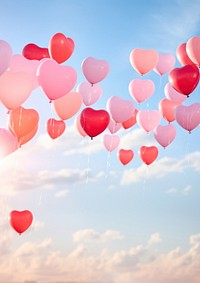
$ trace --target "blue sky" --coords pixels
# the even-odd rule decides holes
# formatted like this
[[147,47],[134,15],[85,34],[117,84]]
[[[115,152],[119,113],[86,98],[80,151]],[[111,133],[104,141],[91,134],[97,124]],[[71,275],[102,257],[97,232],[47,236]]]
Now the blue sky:
[[[137,126],[125,131],[119,130],[120,147],[133,148],[135,155],[133,161],[124,167],[117,159],[117,150],[108,153],[102,143],[102,135],[92,140],[79,136],[74,125],[74,117],[66,121],[67,127],[65,134],[56,140],[51,140],[44,129],[47,119],[56,115],[41,89],[37,87],[23,106],[36,109],[40,115],[39,129],[37,135],[28,143],[14,153],[0,161],[0,204],[0,255],[0,281],[11,282],[30,280],[41,282],[78,281],[121,283],[199,283],[200,227],[199,223],[200,209],[199,174],[200,170],[199,127],[190,135],[175,122],[177,136],[174,142],[165,149],[159,147],[159,156],[155,163],[147,167],[142,164],[137,153],[139,147],[144,144],[156,144],[152,134],[147,134]],[[49,40],[55,33],[61,32],[75,41],[75,50],[71,58],[63,64],[74,67],[78,75],[77,85],[85,80],[81,70],[81,62],[89,56],[109,61],[110,73],[100,84],[103,89],[103,94],[99,101],[93,105],[95,109],[105,109],[108,98],[115,96],[132,100],[127,88],[130,81],[141,76],[130,66],[129,53],[135,48],[154,49],[161,53],[176,54],[176,48],[193,36],[200,36],[200,1],[103,1],[63,1],[8,1],[0,0],[0,37],[11,45],[14,54],[21,54],[24,46],[30,42],[42,47],[48,47]],[[34,222],[30,229],[20,237],[8,226],[8,213],[13,209],[21,210],[28,209],[33,212]],[[136,109],[157,109],[159,101],[164,97],[164,87],[168,81],[168,75],[160,76],[153,71],[143,76],[154,82],[156,88],[152,98],[140,105],[134,102]],[[195,102],[199,103],[199,86],[183,104],[189,105]],[[7,127],[7,110],[1,105],[1,127]],[[181,66],[176,59],[176,67]],[[160,281],[156,278],[159,271]]]

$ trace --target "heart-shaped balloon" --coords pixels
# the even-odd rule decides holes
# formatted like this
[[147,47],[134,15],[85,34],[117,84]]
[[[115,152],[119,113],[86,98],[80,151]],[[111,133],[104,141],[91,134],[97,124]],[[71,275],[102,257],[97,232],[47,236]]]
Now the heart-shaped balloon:
[[139,155],[139,156],[143,162],[147,165],[149,165],[155,161],[158,156],[158,148],[155,146],[141,146],[138,153]]
[[109,123],[110,119],[109,113],[105,110],[95,110],[91,108],[86,108],[82,110],[80,118],[80,122],[83,129],[87,134],[89,136],[92,138],[102,133],[107,127]]
[[59,117],[60,119],[65,120],[69,119],[77,113],[81,107],[82,103],[82,98],[81,93],[72,91],[68,93],[60,98],[53,101],[53,104],[55,111]]
[[12,54],[12,49],[10,45],[5,41],[4,40],[0,40],[0,75],[2,75],[8,68],[10,66]]
[[124,165],[128,164],[133,159],[134,155],[134,154],[133,150],[129,149],[128,150],[122,149],[119,150],[117,155],[120,162]]
[[59,98],[65,95],[72,90],[76,83],[77,79],[77,73],[72,67],[59,65],[57,62],[52,59],[47,59],[41,63],[38,68],[37,73],[39,85],[41,86],[44,92],[50,100],[54,100]]
[[110,152],[111,152],[119,146],[120,141],[120,137],[116,135],[106,135],[108,134],[104,135],[103,140],[104,145],[106,149]]
[[136,118],[138,125],[147,132],[149,132],[154,129],[157,125],[159,125],[161,118],[160,112],[157,110],[152,110],[148,111],[146,110],[141,110],[139,111],[138,112]]
[[31,74],[21,71],[20,72],[6,71],[0,77],[0,100],[5,107],[10,110],[18,108],[22,104],[27,100],[31,93],[33,88],[33,79]]
[[92,57],[87,57],[82,63],[82,71],[84,75],[88,82],[92,84],[92,85],[97,83],[103,80],[108,75],[110,68],[110,67],[107,61],[105,60],[99,60]]
[[176,55],[178,60],[182,66],[189,65],[195,65],[193,61],[189,58],[187,53],[186,50],[186,43],[182,43],[184,44],[179,45],[176,50]]
[[165,148],[166,147],[170,144],[171,144],[174,139],[175,139],[176,135],[176,128],[171,124],[169,125],[158,125],[154,130],[154,136],[156,140],[161,146]]
[[[22,137],[18,138],[18,142],[20,146],[20,147],[24,144],[30,141],[36,134],[38,130],[38,124],[35,128],[26,135]],[[12,133],[12,130],[11,131]]]
[[50,57],[49,53],[48,48],[39,47],[38,45],[31,43],[29,43],[23,48],[22,53],[25,58],[31,60],[39,60],[39,61],[45,58],[50,58]]
[[133,102],[128,100],[121,99],[121,98],[116,96],[112,96],[107,102],[107,109],[110,114],[111,118],[117,123],[121,123],[127,120],[133,115],[135,108]]
[[80,113],[77,117],[76,115],[75,123],[77,130],[81,136],[86,137],[84,136],[88,136],[87,135],[83,129],[80,122]]
[[193,62],[199,67],[200,67],[200,37],[198,36],[194,37],[193,37],[188,40],[186,44],[186,51],[188,55],[188,56],[192,61]]
[[9,124],[8,122],[9,128],[15,136],[19,139],[27,135],[31,132],[37,127],[39,120],[39,116],[38,112],[34,109],[26,109],[21,106],[16,109],[10,111],[9,118]]
[[19,148],[19,145],[16,137],[9,131],[3,128],[0,128],[0,158],[2,158],[10,154],[15,151]]
[[17,233],[21,234],[27,230],[30,226],[31,225],[33,220],[33,216],[31,212],[28,210],[21,211],[13,210],[12,212],[11,210],[9,217],[9,221],[11,226]]
[[165,86],[164,91],[166,98],[172,101],[178,101],[182,102],[186,100],[187,96],[184,95],[178,92],[172,87],[170,83],[167,83]]
[[122,125],[124,129],[128,129],[135,125],[137,123],[137,119],[136,119],[138,111],[136,108],[132,116],[130,116],[132,117],[122,123]]
[[183,128],[190,132],[198,126],[199,126],[200,122],[200,103],[194,103],[194,104],[187,106],[181,105],[176,107],[175,113],[175,117],[178,124]]
[[175,63],[176,59],[175,61],[175,56],[172,54],[159,54],[159,58],[155,68],[154,67],[154,71],[160,75],[162,75],[168,72],[169,71],[174,67]]
[[168,99],[162,99],[159,103],[159,110],[163,118],[170,123],[171,121],[172,123],[175,119],[175,110],[177,106],[181,105],[181,102],[179,101],[172,101]]
[[153,50],[143,50],[139,48],[135,48],[137,49],[132,50],[130,54],[130,62],[132,66],[139,74],[143,75],[149,72],[155,68],[157,64],[159,59],[159,55],[157,51],[152,49]]
[[62,120],[57,120],[53,118],[49,118],[47,122],[46,127],[47,132],[52,139],[55,139],[62,135],[64,133],[66,126],[65,122]]
[[89,106],[93,104],[98,101],[102,94],[102,87],[98,84],[92,85],[88,82],[83,82],[78,85],[77,90],[81,95],[83,99],[83,103],[87,106]]
[[71,57],[72,54],[74,50],[75,46],[74,42],[71,38],[67,38],[64,34],[60,33],[56,33],[56,34],[52,36],[49,42],[49,52],[51,57],[59,63],[63,63],[64,62]]
[[169,81],[175,90],[182,94],[189,96],[190,92],[191,94],[197,86],[199,82],[199,71],[197,67],[191,65],[187,65],[185,66],[180,68],[176,68],[172,70],[169,74]]
[[155,86],[152,80],[148,80],[134,79],[129,84],[129,92],[132,97],[135,101],[139,103],[144,101],[151,97],[155,90]]
[[108,127],[108,131],[109,130],[111,134],[113,134],[117,132],[121,129],[122,125],[121,123],[117,123],[111,119],[110,120]]

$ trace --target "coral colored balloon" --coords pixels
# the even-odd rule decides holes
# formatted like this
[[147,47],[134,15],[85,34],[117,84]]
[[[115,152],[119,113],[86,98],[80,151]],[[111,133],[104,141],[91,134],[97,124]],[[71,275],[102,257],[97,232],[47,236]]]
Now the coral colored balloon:
[[81,95],[83,99],[83,103],[87,106],[89,106],[93,104],[98,101],[102,94],[102,87],[98,84],[92,85],[88,82],[83,82],[79,84],[77,88],[77,93],[78,91]]
[[12,54],[12,49],[10,45],[5,41],[4,40],[0,40],[0,75],[2,75],[8,68],[10,66]]
[[184,95],[178,92],[172,87],[170,83],[167,83],[165,86],[164,91],[166,98],[172,101],[178,101],[182,102],[186,100],[187,96]]
[[62,135],[64,133],[66,126],[64,121],[62,120],[57,120],[53,118],[49,118],[47,122],[46,127],[47,132],[52,139],[55,139]]
[[197,67],[191,65],[187,65],[181,68],[176,68],[172,70],[169,74],[169,81],[173,88],[180,93],[185,95],[189,96],[190,92],[191,94],[197,86],[199,82],[199,71]]
[[136,118],[138,125],[147,132],[149,132],[155,128],[160,122],[161,116],[159,111],[157,110],[151,110],[149,111],[145,110],[142,110],[138,111]]
[[200,103],[194,103],[194,104],[187,106],[181,105],[176,108],[175,113],[175,117],[177,122],[181,127],[190,132],[194,129],[199,126],[200,122]]
[[176,55],[178,60],[182,66],[189,65],[195,65],[195,64],[189,57],[186,51],[186,43],[182,43],[184,44],[179,45],[176,50]]
[[176,60],[174,55],[172,54],[159,54],[159,58],[155,68],[154,69],[155,72],[162,76],[163,75],[169,71],[174,67],[175,63]]
[[157,64],[159,59],[159,55],[157,51],[155,50],[143,50],[139,48],[135,48],[137,49],[132,50],[130,54],[130,62],[132,66],[139,74],[143,75],[149,72],[155,68]]
[[134,154],[133,150],[129,149],[130,150],[121,149],[119,150],[117,155],[120,162],[124,165],[128,164],[133,159],[134,155]]
[[84,137],[87,136],[87,135],[83,129],[80,123],[80,114],[76,117],[75,122],[75,124],[78,131],[80,135]]
[[130,128],[136,124],[137,122],[136,116],[137,116],[138,111],[136,108],[132,116],[130,116],[132,117],[122,123],[123,128],[126,129]]
[[12,212],[11,210],[9,217],[9,221],[11,226],[17,233],[21,234],[27,230],[30,226],[31,225],[33,220],[33,216],[31,212],[29,210],[19,211],[13,210]]
[[81,94],[77,92],[71,91],[62,97],[58,99],[57,99],[52,102],[55,110],[60,119],[65,120],[69,119],[77,113],[81,107],[82,103],[82,98]]
[[198,36],[194,37],[193,37],[188,40],[186,44],[186,51],[188,55],[188,56],[192,61],[193,62],[199,67],[200,67],[200,37]]
[[120,97],[114,96],[107,101],[107,109],[110,114],[111,118],[117,123],[121,123],[127,120],[131,117],[134,112],[135,108],[133,102],[128,100],[121,99]]
[[19,145],[21,146],[26,143],[30,141],[36,134],[38,130],[38,124],[31,132],[24,136],[19,138],[18,141]]
[[92,57],[87,57],[82,63],[82,71],[84,75],[88,82],[92,84],[92,85],[97,83],[103,80],[108,75],[110,68],[110,67],[107,61],[105,60],[99,60]]
[[171,144],[174,139],[175,139],[176,135],[176,128],[171,124],[169,125],[164,125],[166,126],[160,125],[158,125],[154,130],[154,136],[156,140],[161,146],[165,148],[166,147],[170,144]]
[[21,106],[16,109],[10,111],[9,120],[9,127],[11,130],[19,140],[23,137],[27,135],[31,132],[37,127],[39,120],[39,115],[37,111],[33,109],[26,109]]
[[171,121],[172,123],[175,119],[175,110],[177,106],[181,105],[181,102],[179,101],[173,101],[166,99],[162,99],[159,103],[159,110],[163,118],[170,123]]
[[69,59],[74,51],[75,46],[74,42],[71,38],[67,38],[64,34],[60,33],[56,33],[56,34],[52,36],[49,42],[49,52],[51,57],[59,63],[62,63]]
[[144,101],[151,97],[155,90],[155,86],[152,80],[147,80],[133,79],[129,84],[129,92],[132,97],[135,101],[139,103]]
[[155,146],[141,146],[138,153],[139,155],[139,156],[143,162],[147,165],[149,165],[155,161],[158,155],[158,148]]
[[121,123],[117,123],[111,119],[110,120],[110,121],[108,125],[108,130],[109,130],[111,134],[113,134],[117,132],[121,129],[122,125]]
[[29,44],[28,44],[23,48],[22,53],[25,58],[31,60],[39,60],[39,61],[45,58],[50,58],[50,57],[49,53],[48,48],[43,48],[36,45],[36,44],[31,43]]
[[102,133],[107,127],[109,123],[110,119],[109,113],[105,110],[95,110],[91,108],[84,108],[86,109],[82,110],[80,118],[80,122],[83,129],[87,134],[89,136],[92,138]]
[[110,152],[111,152],[119,146],[120,141],[120,137],[116,135],[106,135],[108,134],[104,135],[103,140],[104,145],[106,149]]
[[59,65],[55,60],[51,59],[47,59],[41,63],[38,68],[37,73],[39,85],[40,85],[44,92],[50,100],[55,100],[65,95],[72,90],[76,83],[77,79],[77,73],[72,67]]
[[0,158],[2,158],[10,154],[15,151],[19,148],[19,145],[16,137],[9,131],[3,128],[0,128]]

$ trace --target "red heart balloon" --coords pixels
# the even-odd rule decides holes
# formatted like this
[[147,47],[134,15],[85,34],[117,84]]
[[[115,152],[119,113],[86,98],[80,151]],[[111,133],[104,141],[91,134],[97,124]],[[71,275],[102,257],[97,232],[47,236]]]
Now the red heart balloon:
[[33,216],[31,212],[27,210],[22,211],[18,211],[14,210],[15,211],[10,212],[9,221],[11,226],[14,230],[20,234],[24,232],[29,228],[32,223],[33,219]]
[[195,66],[190,65],[186,65],[186,66],[180,68],[176,68],[172,70],[169,74],[169,81],[173,88],[179,92],[180,93],[188,96],[191,92],[192,93],[198,84],[199,82],[199,71],[197,67]]
[[179,101],[172,101],[168,99],[162,99],[159,103],[159,110],[161,113],[164,119],[169,122],[169,123],[174,121],[175,119],[175,110],[177,106],[181,105],[181,102]]
[[36,44],[31,43],[27,45],[23,48],[23,49],[22,53],[25,58],[31,60],[41,60],[45,58],[50,58],[50,57],[49,53],[48,48],[43,48],[36,45]]
[[190,59],[186,51],[186,43],[182,43],[184,44],[179,45],[176,50],[176,54],[177,58],[181,65],[185,66],[186,65],[191,65],[196,66],[194,62]]
[[51,57],[59,63],[63,63],[64,62],[71,57],[72,54],[74,50],[75,46],[74,42],[71,38],[67,38],[64,34],[60,33],[56,33],[50,40],[49,45],[49,52]]
[[127,120],[123,122],[122,121],[122,125],[124,129],[128,129],[135,125],[137,122],[136,118],[138,111],[136,108],[132,116]]
[[118,155],[118,158],[123,165],[126,165],[127,164],[133,159],[134,155],[134,154],[133,150],[129,149],[131,150],[120,149],[117,155]]
[[58,120],[51,118],[49,119],[48,119],[46,127],[47,132],[52,139],[55,139],[62,135],[64,133],[66,126],[65,122],[62,120]]
[[110,121],[110,117],[108,112],[105,110],[95,110],[91,108],[84,108],[86,109],[82,110],[80,117],[80,123],[83,129],[87,134],[89,136],[92,138],[98,135],[104,131],[107,127]]
[[158,155],[158,150],[156,146],[141,146],[139,150],[139,156],[144,163],[148,165],[149,165],[154,162]]

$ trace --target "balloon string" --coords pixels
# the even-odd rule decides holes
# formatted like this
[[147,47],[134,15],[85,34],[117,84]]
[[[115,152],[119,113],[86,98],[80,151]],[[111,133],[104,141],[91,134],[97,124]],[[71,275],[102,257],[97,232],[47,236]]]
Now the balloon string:
[[[87,158],[87,166],[86,171],[87,169],[86,174],[86,186],[88,184],[89,180],[89,173],[90,167],[89,169],[90,165],[90,151],[88,151]],[[92,142],[91,140],[90,142]]]

